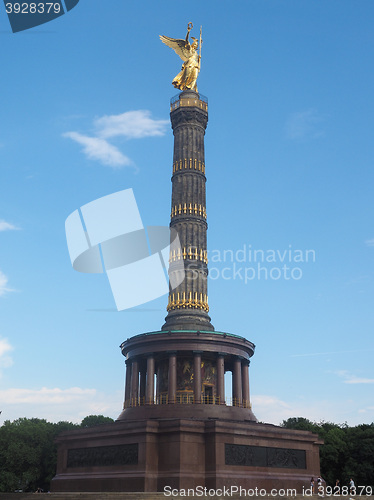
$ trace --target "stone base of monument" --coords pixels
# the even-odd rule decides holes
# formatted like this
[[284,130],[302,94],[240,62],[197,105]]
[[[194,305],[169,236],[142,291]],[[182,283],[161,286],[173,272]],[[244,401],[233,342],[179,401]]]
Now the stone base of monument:
[[187,418],[156,419],[122,420],[112,424],[63,433],[58,439],[58,456],[57,473],[51,484],[51,490],[55,492],[106,492],[110,491],[135,492],[163,492],[171,489],[186,490],[206,487],[215,490],[237,486],[247,490],[264,489],[269,495],[272,489],[295,489],[300,494],[310,486],[310,477],[317,477],[320,470],[318,436],[310,432],[289,430],[268,424],[260,424],[253,421]]

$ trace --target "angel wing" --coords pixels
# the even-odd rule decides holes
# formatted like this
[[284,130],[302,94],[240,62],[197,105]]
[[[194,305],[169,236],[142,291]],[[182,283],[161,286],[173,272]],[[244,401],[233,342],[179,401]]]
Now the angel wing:
[[190,48],[190,44],[183,39],[176,39],[161,35],[160,36],[161,41],[169,47],[172,48],[183,61],[187,61],[191,55]]

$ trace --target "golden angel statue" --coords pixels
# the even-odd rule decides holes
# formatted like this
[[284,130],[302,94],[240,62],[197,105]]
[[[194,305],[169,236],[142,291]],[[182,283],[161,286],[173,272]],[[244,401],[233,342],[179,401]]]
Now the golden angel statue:
[[184,61],[180,73],[176,76],[172,82],[175,88],[182,90],[186,90],[189,89],[197,92],[197,87],[196,83],[198,75],[200,71],[201,61],[201,45],[202,47],[201,28],[200,30],[200,54],[197,53],[199,45],[197,38],[191,37],[194,42],[190,43],[189,38],[190,32],[194,25],[190,22],[187,27],[187,34],[185,40],[181,39],[176,39],[165,36],[160,36],[161,41],[174,50],[181,58]]

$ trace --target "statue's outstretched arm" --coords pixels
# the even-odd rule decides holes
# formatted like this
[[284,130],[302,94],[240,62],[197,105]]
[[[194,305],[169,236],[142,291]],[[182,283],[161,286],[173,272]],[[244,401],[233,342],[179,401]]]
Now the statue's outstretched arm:
[[189,41],[189,36],[190,32],[193,27],[193,26],[192,22],[189,22],[187,28],[187,32],[185,42],[186,40],[186,46],[190,44]]

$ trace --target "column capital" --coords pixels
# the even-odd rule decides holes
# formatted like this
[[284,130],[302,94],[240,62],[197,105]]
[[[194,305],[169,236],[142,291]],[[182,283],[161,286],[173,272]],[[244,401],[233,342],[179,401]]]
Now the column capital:
[[139,362],[142,358],[142,356],[136,355],[131,357],[126,360],[126,363],[132,364],[134,362]]
[[234,361],[238,361],[239,360],[241,362],[248,362],[248,359],[243,356],[239,355],[235,355],[234,357]]

